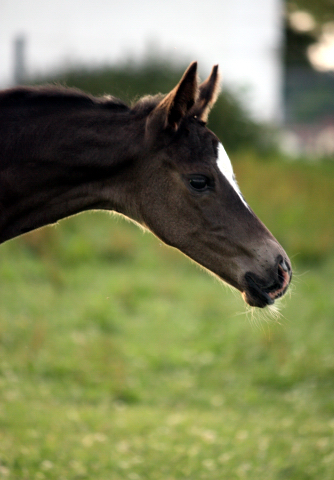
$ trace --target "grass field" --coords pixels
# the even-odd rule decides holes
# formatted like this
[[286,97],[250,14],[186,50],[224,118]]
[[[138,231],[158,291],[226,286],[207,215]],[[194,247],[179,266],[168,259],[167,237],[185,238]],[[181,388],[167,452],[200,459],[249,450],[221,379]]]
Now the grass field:
[[334,476],[334,263],[333,239],[334,169],[330,163],[321,166],[259,161],[250,155],[244,155],[236,164],[237,176],[246,198],[292,256],[295,273],[291,294],[282,300],[279,319],[265,320],[247,311],[240,295],[223,286],[177,252],[164,246],[151,235],[143,233],[132,224],[103,213],[90,213],[73,218],[2,245],[0,253],[0,479],[20,480],[47,479],[67,480],[82,479],[107,480],[247,479],[252,480],[332,480]]

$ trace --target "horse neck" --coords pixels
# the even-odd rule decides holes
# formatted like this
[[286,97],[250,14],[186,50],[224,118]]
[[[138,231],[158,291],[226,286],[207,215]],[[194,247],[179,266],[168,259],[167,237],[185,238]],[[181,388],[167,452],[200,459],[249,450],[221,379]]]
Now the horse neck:
[[[111,112],[96,112],[92,111],[50,115],[46,117],[42,115],[29,119],[15,116],[15,121],[1,121],[9,130],[0,132],[0,147],[3,153],[0,168],[0,242],[4,241],[34,229],[88,209],[99,208],[118,211],[136,217],[135,212],[126,212],[132,208],[124,205],[125,191],[129,188],[131,166],[138,155],[141,134],[141,126],[130,121],[129,114],[111,114]],[[13,143],[8,141],[10,127],[18,132]]]

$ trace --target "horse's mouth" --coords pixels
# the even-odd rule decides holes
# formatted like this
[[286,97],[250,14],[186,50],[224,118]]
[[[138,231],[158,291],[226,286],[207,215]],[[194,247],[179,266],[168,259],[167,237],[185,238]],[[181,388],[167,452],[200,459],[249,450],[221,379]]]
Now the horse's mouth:
[[292,273],[288,263],[282,259],[278,263],[274,278],[270,284],[266,283],[255,274],[250,272],[246,273],[245,278],[246,287],[243,293],[243,297],[246,303],[247,303],[251,306],[262,308],[274,304],[275,300],[283,296],[287,290],[291,281]]

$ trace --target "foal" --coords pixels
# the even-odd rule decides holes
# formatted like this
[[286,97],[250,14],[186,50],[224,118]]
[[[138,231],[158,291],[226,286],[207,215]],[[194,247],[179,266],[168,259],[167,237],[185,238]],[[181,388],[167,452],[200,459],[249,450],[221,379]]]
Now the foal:
[[178,249],[240,291],[248,305],[262,307],[271,304],[287,290],[291,277],[290,263],[284,250],[252,211],[244,199],[235,180],[231,164],[220,141],[206,126],[208,114],[216,99],[219,90],[218,67],[214,67],[208,79],[202,85],[197,83],[197,65],[195,61],[187,69],[178,85],[168,95],[143,98],[131,108],[112,97],[96,98],[74,90],[57,87],[22,87],[0,92],[0,243],[29,231],[82,211],[92,209],[106,209],[125,215],[150,230],[164,242]]

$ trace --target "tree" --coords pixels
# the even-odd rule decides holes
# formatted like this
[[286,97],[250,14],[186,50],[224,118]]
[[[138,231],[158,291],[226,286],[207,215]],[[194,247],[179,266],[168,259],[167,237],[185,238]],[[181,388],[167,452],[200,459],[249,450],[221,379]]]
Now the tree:
[[285,66],[293,65],[314,68],[310,61],[307,51],[310,45],[318,43],[321,44],[324,40],[324,35],[327,25],[334,22],[334,0],[285,0],[286,4],[285,38],[284,59]]
[[331,69],[333,65],[321,63],[320,66],[325,72],[316,71],[319,66],[314,63],[314,58],[310,61],[309,47],[315,45],[318,49],[324,42],[324,34],[329,24],[334,21],[334,0],[286,0],[287,11],[285,29],[285,43],[283,53],[283,57],[285,68],[285,88],[286,120],[292,123],[297,122],[312,123],[321,121],[325,118],[334,118],[334,83],[333,76],[325,71]]
[[334,0],[286,0],[286,2],[288,13],[291,13],[297,11],[304,11],[310,14],[313,18],[318,28],[319,34],[322,26],[326,23],[334,21]]

